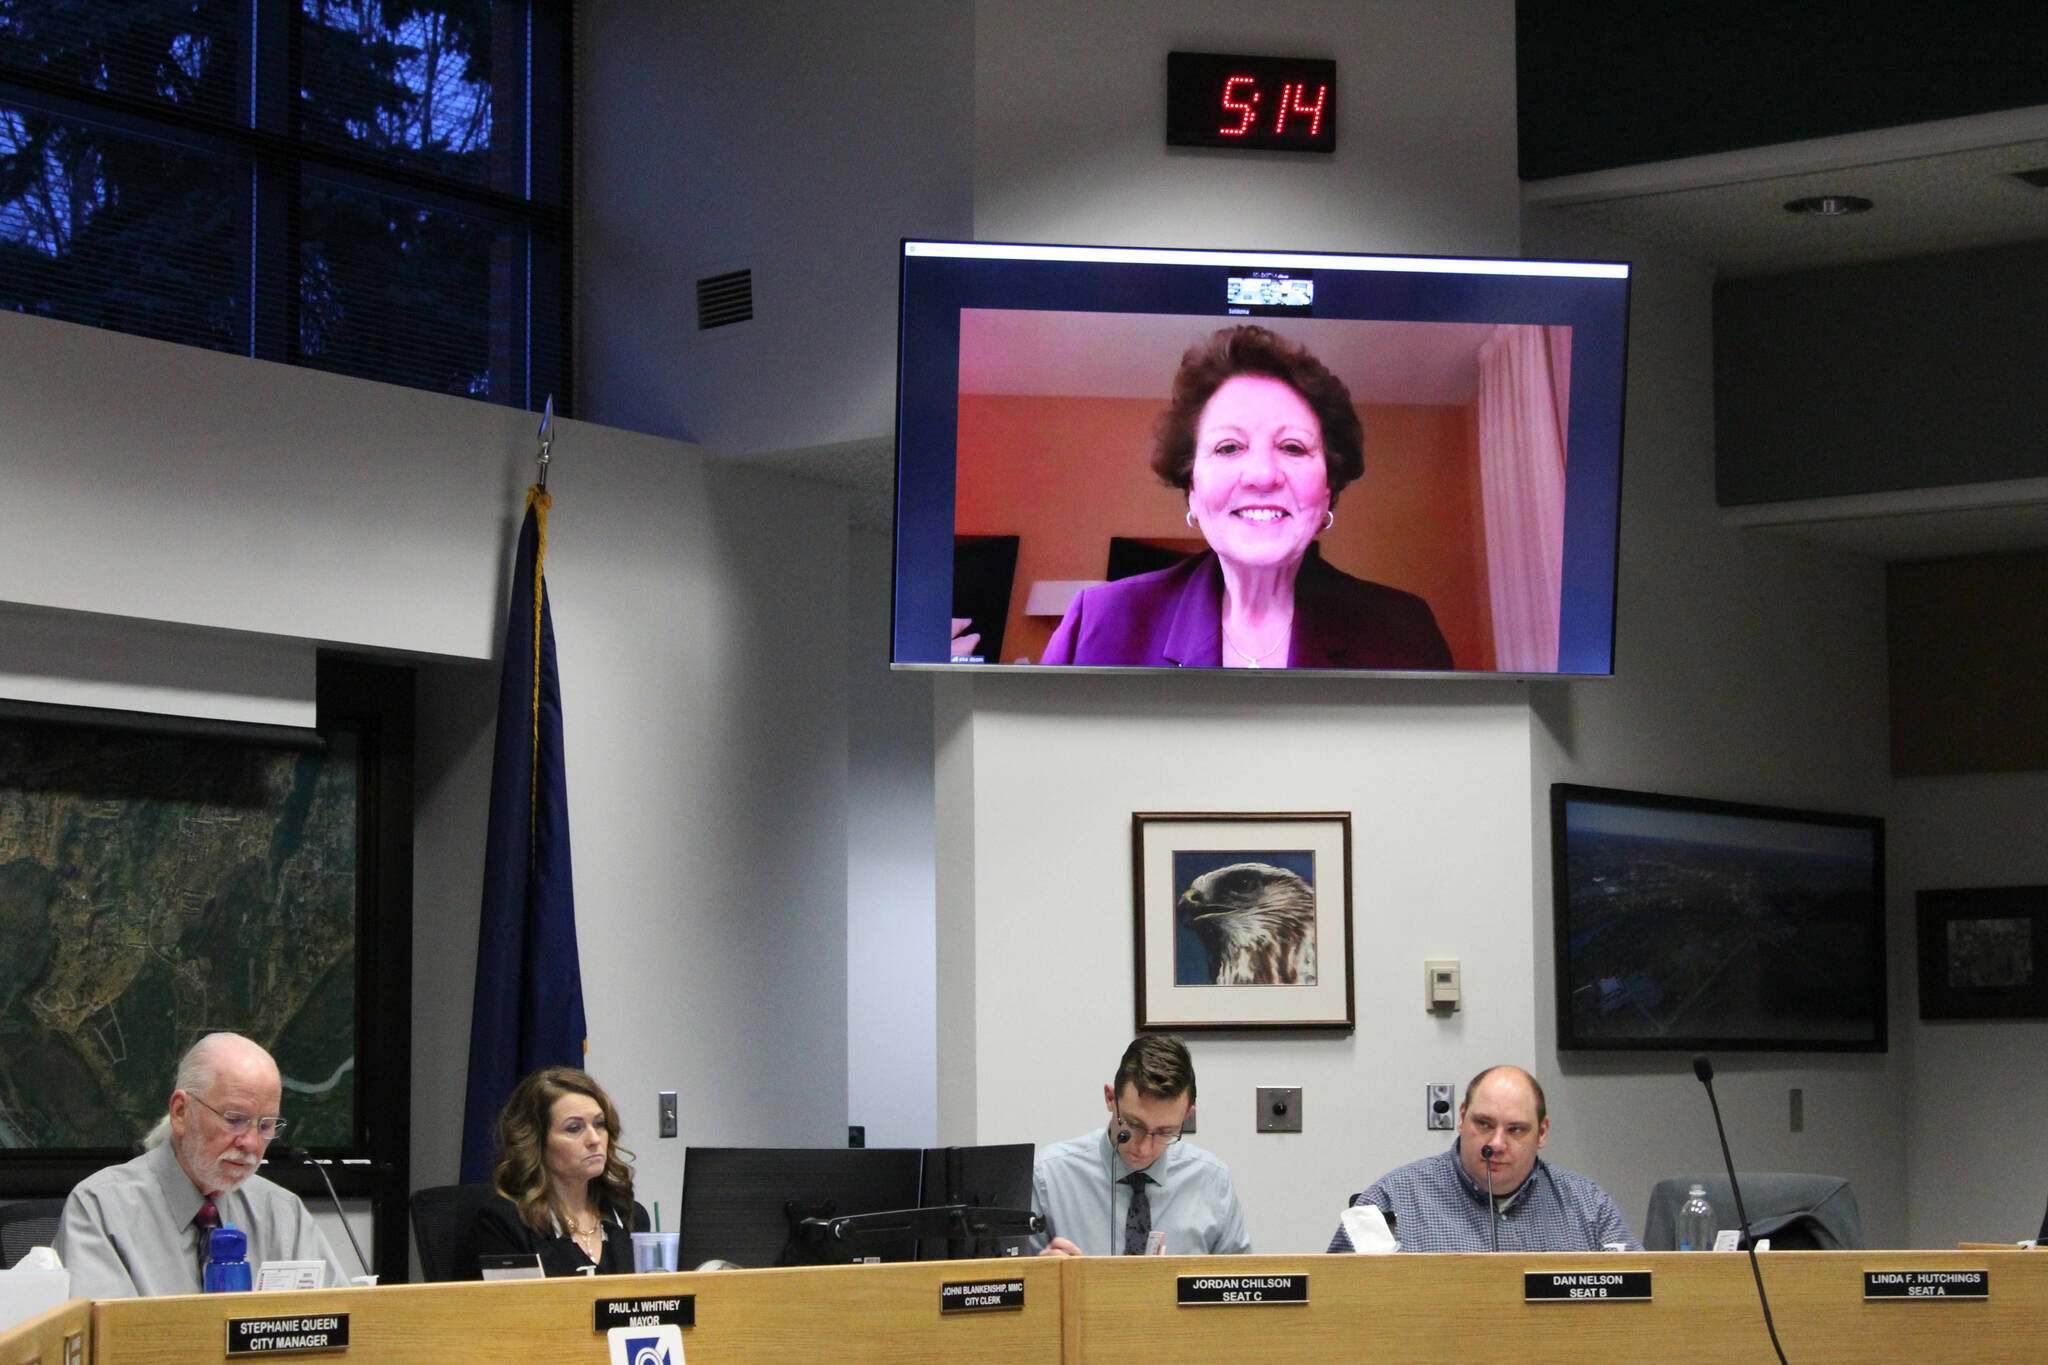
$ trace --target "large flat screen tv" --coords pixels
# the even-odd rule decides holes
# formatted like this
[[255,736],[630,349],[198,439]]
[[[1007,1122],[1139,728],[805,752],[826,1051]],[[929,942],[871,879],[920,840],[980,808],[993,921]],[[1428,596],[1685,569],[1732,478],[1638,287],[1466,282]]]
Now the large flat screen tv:
[[911,240],[902,244],[893,655],[897,667],[1169,671],[1233,667],[1442,676],[1593,676],[1611,674],[1629,268],[1615,263],[1016,245]]
[[1551,800],[1558,1046],[1563,1049],[1885,1051],[1887,1041],[1883,821],[1877,817],[1777,808],[1556,783]]

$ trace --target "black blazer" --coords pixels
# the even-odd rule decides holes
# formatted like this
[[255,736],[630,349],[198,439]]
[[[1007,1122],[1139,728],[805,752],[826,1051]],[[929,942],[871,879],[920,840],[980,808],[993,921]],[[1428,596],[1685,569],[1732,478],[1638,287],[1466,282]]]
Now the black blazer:
[[[471,1238],[476,1256],[538,1253],[544,1274],[550,1277],[583,1274],[624,1274],[633,1272],[633,1257],[629,1228],[617,1212],[607,1207],[600,1218],[605,1242],[596,1266],[569,1235],[555,1236],[533,1230],[522,1221],[513,1202],[501,1196],[492,1199],[478,1211]],[[647,1217],[635,1203],[632,1231],[647,1231]],[[473,1277],[480,1278],[481,1270],[473,1267]]]

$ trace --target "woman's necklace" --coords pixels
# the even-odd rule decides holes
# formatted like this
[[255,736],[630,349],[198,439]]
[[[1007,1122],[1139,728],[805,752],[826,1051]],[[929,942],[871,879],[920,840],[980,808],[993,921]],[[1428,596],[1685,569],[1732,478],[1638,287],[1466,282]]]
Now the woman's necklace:
[[1288,641],[1289,632],[1283,627],[1272,646],[1257,654],[1248,653],[1233,640],[1226,629],[1224,639],[1232,651],[1237,654],[1247,667],[1260,668],[1264,666],[1264,661],[1278,651]]

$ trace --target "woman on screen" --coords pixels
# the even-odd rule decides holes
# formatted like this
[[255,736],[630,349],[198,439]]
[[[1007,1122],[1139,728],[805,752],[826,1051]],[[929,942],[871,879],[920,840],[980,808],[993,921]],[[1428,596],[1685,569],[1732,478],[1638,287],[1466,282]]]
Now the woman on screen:
[[1266,328],[1250,324],[1224,328],[1183,355],[1169,405],[1158,425],[1151,465],[1162,481],[1187,496],[1186,524],[1201,533],[1210,549],[1170,568],[1088,588],[1074,599],[1048,643],[1043,663],[1076,665],[1450,670],[1453,659],[1428,604],[1414,594],[1352,577],[1324,563],[1314,542],[1333,523],[1338,492],[1363,472],[1363,431],[1346,386],[1306,349]]
[[644,1229],[645,1218],[633,1200],[630,1152],[618,1145],[619,1120],[613,1103],[592,1077],[579,1069],[556,1067],[529,1074],[516,1085],[495,1125],[499,1155],[493,1180],[499,1196],[478,1212],[472,1238],[478,1255],[537,1254],[546,1275],[632,1273],[631,1231]]

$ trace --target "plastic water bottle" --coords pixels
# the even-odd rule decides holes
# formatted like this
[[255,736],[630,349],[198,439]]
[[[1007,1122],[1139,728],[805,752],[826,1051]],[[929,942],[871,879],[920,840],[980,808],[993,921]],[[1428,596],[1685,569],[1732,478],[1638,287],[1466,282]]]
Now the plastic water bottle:
[[1694,1183],[1689,1188],[1688,1197],[1679,1212],[1677,1223],[1677,1242],[1679,1250],[1712,1250],[1717,1231],[1713,1207],[1707,1199],[1702,1184]]
[[229,1226],[212,1229],[209,1241],[208,1260],[203,1270],[202,1287],[205,1292],[226,1292],[247,1291],[253,1288],[251,1268],[246,1258],[247,1238],[242,1230]]

